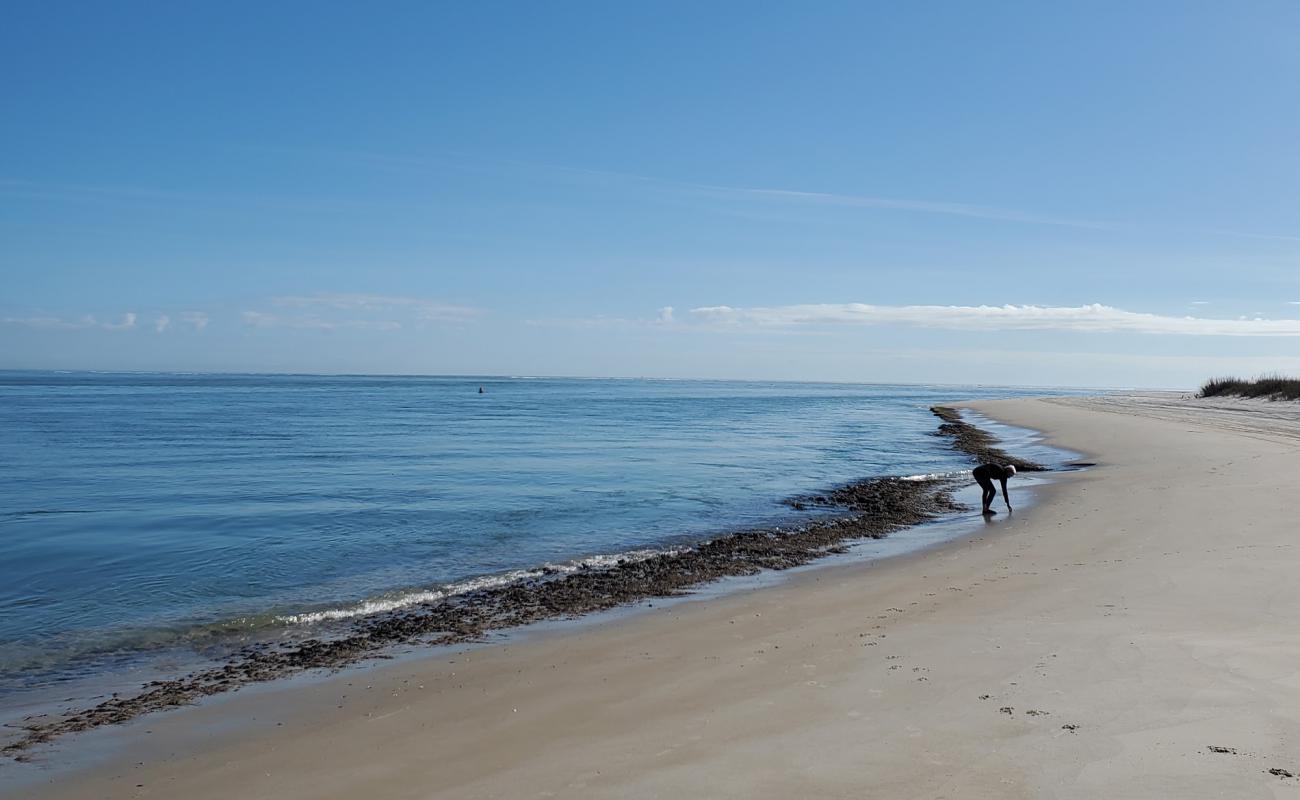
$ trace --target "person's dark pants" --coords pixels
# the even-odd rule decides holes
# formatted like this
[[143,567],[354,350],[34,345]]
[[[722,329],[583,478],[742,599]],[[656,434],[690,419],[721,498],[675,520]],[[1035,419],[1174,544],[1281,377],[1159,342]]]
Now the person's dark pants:
[[982,510],[989,510],[993,501],[996,497],[997,491],[992,481],[988,477],[981,475],[976,475],[975,477],[983,492],[982,499]]

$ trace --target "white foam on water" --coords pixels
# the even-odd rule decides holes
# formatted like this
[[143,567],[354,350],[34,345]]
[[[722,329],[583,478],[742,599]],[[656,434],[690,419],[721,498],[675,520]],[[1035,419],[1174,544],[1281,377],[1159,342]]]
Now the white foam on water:
[[953,478],[968,474],[969,470],[958,470],[954,471],[949,471],[928,473],[915,475],[901,476],[897,479],[905,481],[921,481],[938,479]]
[[344,607],[277,616],[274,620],[282,624],[299,625],[343,620],[387,612],[425,603],[430,603],[478,591],[509,585],[533,578],[574,573],[584,569],[597,569],[608,568],[621,563],[642,561],[660,555],[675,555],[689,549],[682,547],[662,549],[642,549],[613,554],[601,554],[559,564],[545,564],[538,568],[517,570],[491,575],[479,576],[439,587],[413,590],[369,599]]

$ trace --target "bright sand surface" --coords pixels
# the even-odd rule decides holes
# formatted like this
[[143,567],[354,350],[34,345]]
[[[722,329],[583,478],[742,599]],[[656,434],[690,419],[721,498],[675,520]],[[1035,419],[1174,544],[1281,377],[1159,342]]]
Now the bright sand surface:
[[1099,467],[1063,476],[1028,513],[1001,514],[982,532],[921,554],[880,562],[817,569],[779,584],[453,655],[404,659],[307,683],[247,689],[219,702],[138,720],[125,728],[67,740],[39,756],[47,762],[124,739],[104,764],[77,774],[54,773],[22,793],[41,797],[314,798],[664,797],[1096,798],[1297,797],[1300,782],[1267,772],[1300,768],[1300,404],[1225,403],[1214,406],[1169,398],[998,401],[978,404],[991,417],[1050,433],[1050,441],[1087,454]]

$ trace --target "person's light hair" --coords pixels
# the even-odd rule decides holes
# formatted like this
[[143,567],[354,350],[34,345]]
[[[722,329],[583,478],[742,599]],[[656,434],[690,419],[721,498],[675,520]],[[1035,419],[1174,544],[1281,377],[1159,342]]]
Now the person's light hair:
[[1014,476],[1017,472],[1015,465],[1007,465],[1006,470],[1009,476]]

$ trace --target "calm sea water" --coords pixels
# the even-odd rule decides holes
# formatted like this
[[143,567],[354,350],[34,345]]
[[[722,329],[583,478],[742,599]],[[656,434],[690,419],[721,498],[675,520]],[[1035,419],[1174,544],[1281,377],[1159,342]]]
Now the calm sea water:
[[0,679],[10,687],[80,673],[149,649],[205,646],[239,631],[285,630],[433,596],[543,565],[666,546],[741,527],[790,521],[798,514],[780,502],[786,497],[869,476],[930,473],[967,468],[966,460],[935,436],[930,404],[957,399],[1043,393],[1005,388],[623,380],[131,374],[0,373]]

